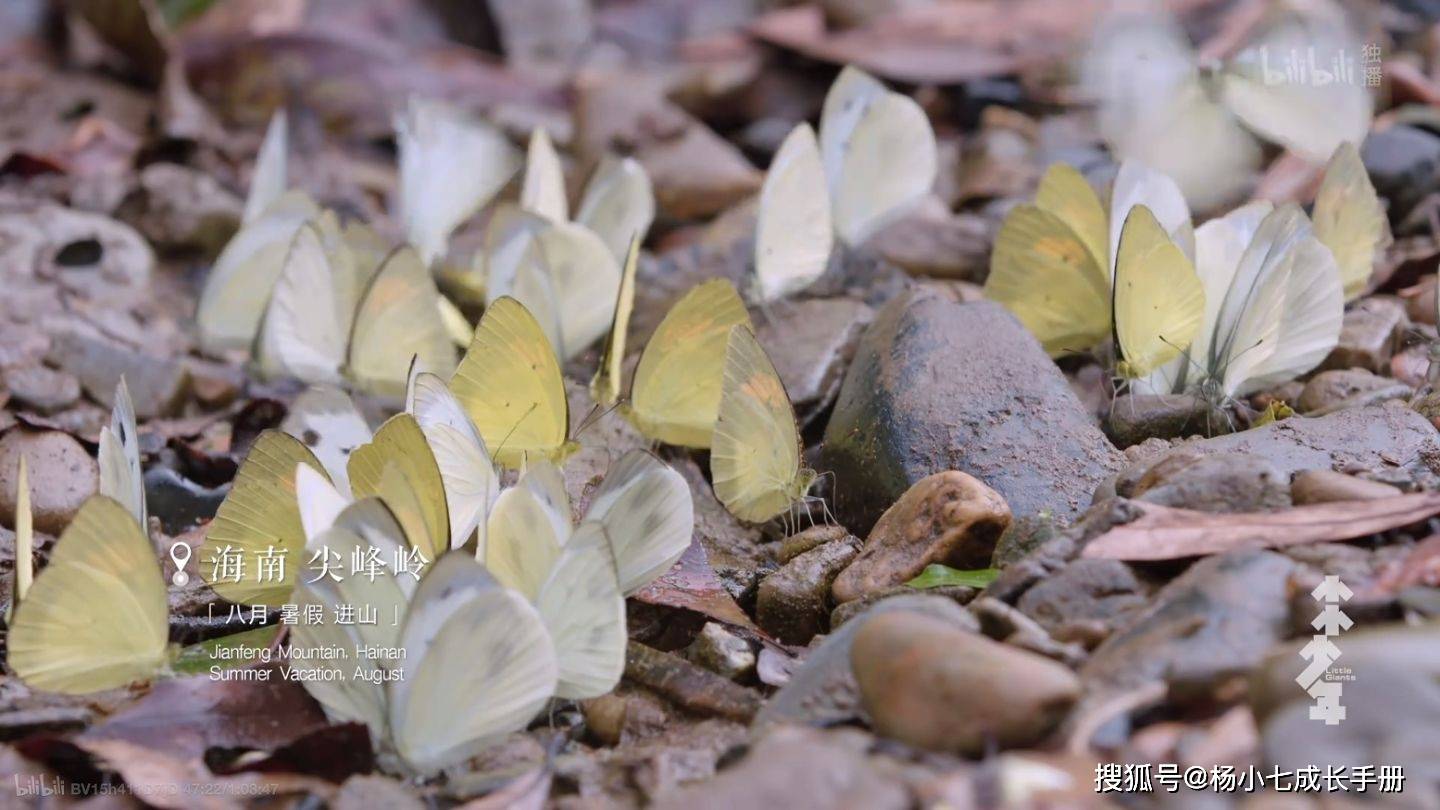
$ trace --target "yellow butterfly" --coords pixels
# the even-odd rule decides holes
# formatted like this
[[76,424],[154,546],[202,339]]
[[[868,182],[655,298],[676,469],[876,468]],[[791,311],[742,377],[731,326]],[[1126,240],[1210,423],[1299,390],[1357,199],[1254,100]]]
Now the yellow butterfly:
[[610,407],[620,400],[623,371],[629,322],[634,306],[635,284],[640,248],[640,237],[637,233],[632,239],[626,256],[609,335],[604,345],[597,370],[590,384],[590,392],[595,402],[602,407]]
[[34,579],[15,609],[9,631],[7,660],[11,669],[32,688],[70,694],[86,694],[152,678],[169,664],[173,654],[168,643],[168,599],[160,565],[150,542],[126,507],[106,496],[96,495],[87,500],[59,538],[47,566]]
[[780,377],[749,328],[735,326],[729,331],[723,377],[723,391],[716,420],[710,461],[715,494],[731,513],[745,521],[764,522],[784,512],[794,503],[805,498],[817,474],[801,464],[801,443],[794,412]]
[[1065,164],[1053,164],[1042,178],[1034,204],[1017,206],[1007,217],[998,233],[985,286],[986,297],[1004,304],[1038,339],[1051,356],[1091,350],[1113,335],[1112,279],[1116,276],[1120,235],[1132,209],[1144,205],[1184,253],[1193,252],[1193,233],[1189,221],[1189,211],[1178,188],[1167,177],[1132,162],[1121,165],[1111,189],[1109,213],[1079,171]]
[[[289,597],[306,538],[296,494],[296,465],[305,464],[320,473],[325,468],[301,441],[278,430],[266,430],[255,440],[239,469],[230,490],[209,527],[200,554],[202,577],[220,596],[232,602],[255,605],[280,605]],[[262,571],[259,560],[280,557],[279,567]]]
[[714,279],[696,286],[672,307],[649,340],[636,368],[625,413],[640,431],[649,438],[670,444],[703,449],[711,446],[711,437],[720,403],[727,341],[732,327],[739,326],[748,331],[754,329],[742,299],[728,280]]
[[1205,292],[1190,261],[1164,230],[1146,206],[1134,206],[1126,219],[1119,241],[1114,282],[1113,315],[1117,375],[1127,380],[1145,377],[1180,355],[1189,346],[1205,315]]
[[347,467],[350,484],[356,498],[379,497],[394,513],[412,546],[419,549],[427,560],[435,560],[450,547],[449,513],[440,468],[423,432],[413,416],[402,413],[390,418],[376,432],[372,441],[355,449],[350,455]]
[[430,274],[413,250],[403,247],[393,252],[363,286],[358,283],[353,256],[338,242],[328,250],[319,229],[303,226],[296,236],[266,311],[257,351],[261,367],[268,376],[289,375],[310,383],[336,383],[345,375],[366,391],[395,397],[403,393],[410,362],[418,354],[425,369],[447,374],[455,362],[452,341],[439,314],[439,293]]
[[569,440],[569,411],[562,373],[554,350],[533,316],[517,300],[503,296],[486,309],[475,331],[474,339],[451,379],[450,388],[471,419],[497,463],[512,469],[521,467],[527,457],[561,460],[578,447]]
[[1386,215],[1354,144],[1347,141],[1338,146],[1329,161],[1313,207],[1314,236],[1331,251],[1340,270],[1346,299],[1353,300],[1365,290],[1377,259],[1393,241]]

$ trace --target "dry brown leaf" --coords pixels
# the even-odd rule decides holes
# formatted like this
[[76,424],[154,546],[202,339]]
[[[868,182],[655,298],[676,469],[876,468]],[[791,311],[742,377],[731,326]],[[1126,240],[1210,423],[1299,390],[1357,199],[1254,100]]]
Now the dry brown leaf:
[[104,740],[124,740],[185,761],[201,758],[210,747],[248,748],[271,750],[287,744],[327,724],[318,706],[298,682],[283,680],[278,669],[269,669],[269,681],[212,680],[204,675],[159,681],[144,698],[82,734],[76,743]]
[[1177,559],[1254,548],[1276,548],[1300,544],[1350,540],[1409,525],[1440,513],[1440,492],[1426,492],[1361,502],[1339,502],[1297,507],[1274,513],[1218,514],[1179,509],[1140,502],[1131,502],[1142,513],[1139,519],[1106,532],[1087,544],[1081,556],[1136,561]]
[[722,585],[709,563],[704,548],[693,538],[691,544],[673,567],[631,597],[644,603],[690,610],[725,623],[761,633]]

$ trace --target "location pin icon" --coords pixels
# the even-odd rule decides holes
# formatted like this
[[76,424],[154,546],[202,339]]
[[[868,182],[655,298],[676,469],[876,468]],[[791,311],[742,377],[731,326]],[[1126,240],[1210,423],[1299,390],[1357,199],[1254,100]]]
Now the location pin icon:
[[184,569],[193,554],[190,546],[181,540],[173,544],[170,549],[170,556],[176,567],[176,571],[172,578],[172,583],[178,587],[183,587],[188,583],[189,577]]

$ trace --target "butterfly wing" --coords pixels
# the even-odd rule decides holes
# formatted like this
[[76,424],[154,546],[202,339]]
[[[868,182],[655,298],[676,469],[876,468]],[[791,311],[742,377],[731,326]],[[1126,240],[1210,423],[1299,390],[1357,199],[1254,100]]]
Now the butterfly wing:
[[1244,256],[1221,309],[1216,341],[1211,346],[1211,367],[1228,395],[1244,395],[1308,371],[1324,359],[1337,341],[1343,318],[1344,297],[1338,269],[1330,252],[1318,243],[1303,212],[1291,203],[1273,210],[1262,222]]
[[241,223],[248,224],[256,220],[278,199],[284,194],[288,183],[288,163],[287,159],[288,129],[286,112],[281,108],[272,116],[257,156]]
[[[1219,75],[1220,98],[1251,131],[1316,163],[1328,159],[1341,144],[1363,142],[1372,122],[1373,102],[1361,76],[1354,75],[1357,58],[1363,46],[1347,24],[1342,9],[1325,2],[1298,3],[1272,14],[1250,45],[1234,57]],[[1312,71],[1328,73],[1328,82]],[[1348,69],[1350,76],[1337,75]]]
[[128,387],[123,377],[116,387],[110,425],[101,429],[98,452],[99,472],[99,493],[116,500],[128,509],[142,528],[148,526],[144,484],[139,452],[137,420]]
[[694,530],[694,506],[688,485],[680,474],[648,452],[636,449],[627,453],[611,467],[590,502],[585,521],[604,524],[613,546],[622,594],[632,594],[672,567],[688,547]]
[[833,244],[833,231],[824,169],[815,135],[808,123],[801,123],[791,131],[774,157],[760,192],[754,257],[756,289],[760,302],[771,302],[804,289],[825,272]]
[[1189,346],[1203,319],[1205,309],[1204,290],[1190,262],[1146,206],[1138,205],[1131,209],[1119,242],[1113,300],[1116,347],[1119,356],[1118,373],[1128,379],[1145,377],[1180,354]]
[[1055,214],[1032,205],[1021,205],[1012,210],[1001,226],[992,252],[990,273],[984,286],[985,296],[1006,306],[1039,340],[1050,356],[1087,351],[1105,340],[1111,332],[1109,281],[1105,270],[1098,264],[1084,240]]
[[407,411],[415,417],[433,452],[444,485],[451,529],[451,546],[457,547],[466,543],[477,528],[483,528],[485,520],[499,492],[499,478],[484,442],[463,407],[438,376],[425,372],[414,374],[407,399]]
[[1257,143],[1228,110],[1211,100],[1199,71],[1197,58],[1185,33],[1172,14],[1129,9],[1106,16],[1096,27],[1082,64],[1081,81],[1087,95],[1098,101],[1098,129],[1114,155],[1122,161],[1139,161],[1174,179],[1191,203],[1207,209],[1243,194],[1262,155]]
[[554,691],[559,676],[555,653],[539,613],[520,595],[497,584],[477,562],[462,553],[453,552],[442,557],[426,575],[416,592],[401,631],[401,643],[406,653],[405,678],[390,684],[389,727],[398,753],[414,769],[426,774],[467,757],[503,735],[521,729],[539,712]]
[[371,441],[373,432],[349,395],[340,389],[330,386],[314,386],[305,390],[294,402],[281,425],[281,430],[298,439],[312,451],[330,480],[342,495],[349,497],[351,493],[347,470],[348,459],[354,449]]
[[348,319],[342,318],[334,273],[317,229],[307,225],[299,230],[293,240],[266,310],[259,340],[258,355],[261,370],[269,377],[290,376],[309,383],[337,383],[340,379],[340,369],[346,355]]
[[300,519],[308,547],[315,538],[331,528],[338,517],[351,503],[350,499],[339,491],[323,473],[303,463],[297,465],[295,476],[296,496]]
[[554,644],[559,673],[556,697],[570,699],[585,699],[607,694],[617,684],[624,669],[627,635],[624,600],[617,575],[615,559],[609,538],[601,524],[589,523],[581,526],[567,544],[538,592],[535,603]]
[[1065,163],[1055,163],[1048,168],[1037,189],[1035,206],[1057,217],[1088,248],[1096,267],[1108,267],[1108,232],[1106,211],[1094,189],[1077,169]]
[[561,224],[569,220],[564,173],[561,162],[547,131],[542,127],[536,127],[532,132],[528,146],[525,172],[523,177],[519,200],[521,208]]
[[422,264],[429,267],[446,254],[450,233],[494,196],[519,168],[519,156],[502,133],[443,103],[412,98],[404,115],[395,122],[400,181],[399,218],[408,242],[418,251]]
[[575,215],[575,221],[591,230],[605,242],[617,262],[625,260],[628,245],[637,237],[642,243],[655,217],[655,199],[651,180],[642,165],[632,158],[616,158],[608,156],[603,159],[586,188]]
[[542,460],[530,467],[515,486],[501,492],[489,516],[486,546],[483,550],[483,560],[487,568],[500,582],[533,600],[572,534],[569,499],[561,475],[554,465]]
[[715,494],[731,513],[743,520],[762,523],[781,513],[804,493],[801,485],[800,442],[793,409],[782,383],[768,357],[748,329],[733,326],[728,340],[723,389],[711,452],[711,467]]
[[85,502],[56,544],[48,565],[40,572],[14,614],[8,637],[8,662],[12,670],[32,688],[70,694],[82,694],[118,687],[152,677],[165,664],[168,638],[168,604],[161,569],[152,546],[124,505],[103,496],[93,496]]
[[1340,271],[1347,299],[1353,299],[1362,293],[1368,284],[1377,258],[1392,241],[1387,217],[1353,142],[1345,142],[1338,147],[1328,163],[1314,206],[1313,215],[1315,236],[1330,250]]
[[[343,597],[333,587],[326,588],[323,581],[297,584],[292,600],[302,613],[315,606],[321,609],[322,621],[296,623],[290,630],[290,643],[294,651],[287,662],[308,693],[320,704],[329,720],[335,723],[361,722],[367,725],[376,740],[385,740],[388,736],[384,682],[380,677],[356,677],[356,669],[364,670],[367,675],[379,676],[378,660],[359,657],[357,652],[362,643],[358,624],[339,624],[334,617]],[[336,651],[344,651],[346,658],[328,657]],[[387,623],[393,619],[387,616],[381,619]]]
[[647,437],[670,444],[699,448],[709,447],[719,404],[729,330],[736,325],[752,328],[748,312],[733,285],[723,279],[713,279],[695,287],[670,309],[652,336],[637,365],[631,390],[629,415],[639,430]]
[[[347,468],[353,492],[359,498],[378,496],[396,512],[411,544],[422,551],[426,559],[433,560],[449,548],[449,514],[441,471],[420,427],[413,416],[402,413],[390,418],[377,430],[373,441],[356,449],[350,456]],[[387,485],[387,467],[396,470]]]
[[596,373],[590,384],[590,392],[596,403],[602,407],[612,407],[620,397],[629,321],[634,308],[635,280],[638,267],[641,237],[637,232],[632,240],[626,256],[609,335],[604,346]]
[[527,456],[559,459],[568,453],[569,410],[560,368],[554,351],[538,324],[522,304],[511,298],[501,298],[485,310],[470,346],[451,379],[449,387],[465,409],[498,464],[517,469]]
[[847,145],[857,125],[871,104],[889,92],[883,84],[862,70],[848,64],[839,74],[829,89],[823,103],[820,122],[819,143],[826,175],[826,186],[832,195],[841,182]]
[[443,321],[438,316],[440,296],[430,273],[413,250],[403,247],[394,252],[383,264],[361,300],[350,337],[348,372],[361,387],[373,392],[397,396],[403,393],[410,361],[418,356],[421,369],[448,376],[455,367],[455,350]]
[[867,105],[849,137],[845,139],[838,184],[830,188],[836,234],[849,246],[859,245],[880,229],[901,216],[932,190],[938,171],[937,145],[928,117],[918,104],[908,97],[891,91]]
[[320,213],[318,207],[303,192],[293,191],[284,195],[255,220],[246,223],[226,245],[214,263],[207,277],[196,312],[197,330],[201,349],[208,354],[216,355],[235,350],[248,350],[255,339],[264,313],[294,236],[303,224]]
[[[255,440],[236,474],[232,487],[211,523],[200,553],[202,578],[224,599],[241,604],[279,605],[290,595],[306,538],[296,495],[295,473],[300,463],[318,471],[324,468],[302,442],[278,430],[266,430]],[[255,559],[271,548],[284,557],[283,575],[273,580],[261,577]],[[226,570],[225,561],[237,554],[245,567],[240,571]]]

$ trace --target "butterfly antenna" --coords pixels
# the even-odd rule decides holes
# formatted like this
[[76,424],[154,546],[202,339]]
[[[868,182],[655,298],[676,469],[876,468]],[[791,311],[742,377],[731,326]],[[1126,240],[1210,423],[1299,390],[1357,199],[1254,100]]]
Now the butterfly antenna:
[[621,405],[623,400],[618,400],[610,406],[602,408],[599,404],[593,405],[590,411],[573,433],[572,438],[577,438],[587,429],[591,427],[601,419],[617,410]]

